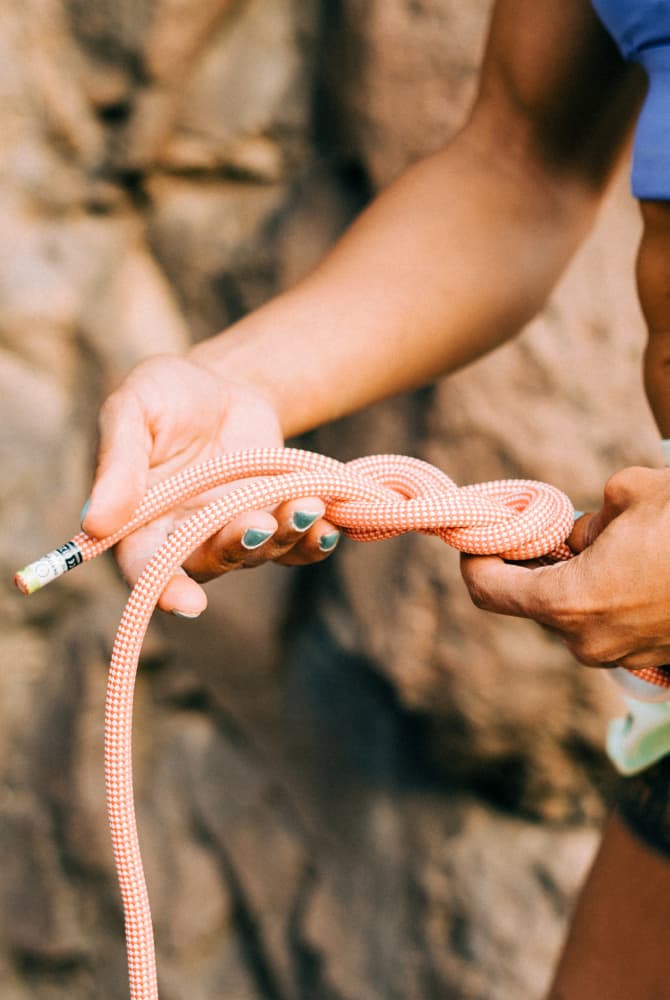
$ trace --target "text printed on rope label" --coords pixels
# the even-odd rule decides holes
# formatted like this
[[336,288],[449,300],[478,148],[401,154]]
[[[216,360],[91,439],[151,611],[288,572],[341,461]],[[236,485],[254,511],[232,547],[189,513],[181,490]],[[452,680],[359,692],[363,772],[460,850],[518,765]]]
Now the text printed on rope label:
[[33,593],[77,566],[83,562],[83,555],[75,542],[69,541],[63,545],[53,550],[38,560],[28,565],[17,574],[28,593]]

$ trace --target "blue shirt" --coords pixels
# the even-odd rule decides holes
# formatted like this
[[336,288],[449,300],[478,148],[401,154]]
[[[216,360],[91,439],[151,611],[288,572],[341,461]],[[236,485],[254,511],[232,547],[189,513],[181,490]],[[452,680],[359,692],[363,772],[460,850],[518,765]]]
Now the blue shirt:
[[637,126],[633,155],[632,188],[636,197],[644,199],[670,200],[670,0],[592,0],[593,7],[626,59],[641,64],[646,71],[649,81],[649,88]]

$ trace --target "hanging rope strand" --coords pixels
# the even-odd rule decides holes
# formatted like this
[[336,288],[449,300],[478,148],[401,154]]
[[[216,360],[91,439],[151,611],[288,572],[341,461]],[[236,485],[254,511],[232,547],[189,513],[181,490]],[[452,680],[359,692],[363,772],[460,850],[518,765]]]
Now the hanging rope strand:
[[[125,919],[131,1000],[159,1000],[152,923],[135,819],[132,772],[132,718],[134,685],[141,649],[148,625],[161,593],[174,573],[199,545],[244,511],[269,507],[305,496],[321,496],[326,504],[325,517],[352,539],[373,541],[412,531],[434,534],[462,552],[497,555],[514,560],[545,558],[551,561],[568,559],[573,555],[565,543],[574,522],[574,510],[567,496],[552,486],[528,480],[503,480],[459,488],[447,475],[427,463],[406,456],[378,455],[343,463],[317,454],[294,449],[259,449],[219,456],[151,487],[127,524],[108,538],[96,541],[83,532],[17,573],[14,581],[24,593],[32,593],[68,571],[102,553],[135,530],[190,499],[223,484],[248,479],[183,520],[150,560],[132,591],[121,618],[111,658],[105,716],[105,774],[110,830]],[[670,678],[659,667],[635,673],[655,684],[670,686]]]

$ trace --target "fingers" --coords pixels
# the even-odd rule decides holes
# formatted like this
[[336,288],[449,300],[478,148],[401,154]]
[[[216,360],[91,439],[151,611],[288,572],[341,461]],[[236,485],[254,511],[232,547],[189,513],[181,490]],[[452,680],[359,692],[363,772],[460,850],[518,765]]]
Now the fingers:
[[108,398],[101,409],[99,420],[99,441],[97,467],[87,511],[82,522],[83,529],[93,537],[103,538],[121,527],[130,517],[146,491],[151,445],[151,435],[139,400],[132,391],[122,388]]
[[[605,488],[603,503],[600,510],[596,512],[585,513],[575,521],[573,528],[566,542],[573,553],[579,554],[594,543],[596,539],[615,518],[625,511],[629,501],[629,496],[627,490],[620,489],[616,483],[617,477],[622,474],[611,478]],[[614,480],[616,485],[611,485]]]
[[[162,610],[191,618],[197,617],[207,606],[207,597],[200,584],[238,568],[257,565],[267,559],[264,547],[278,527],[274,517],[266,511],[247,512],[233,521],[191,554],[184,564],[184,569],[178,569],[162,593],[157,606]],[[148,562],[165,542],[174,526],[172,520],[164,518],[153,522],[124,539],[116,548],[116,559],[128,586],[134,586]]]
[[591,545],[599,533],[597,515],[593,513],[586,513],[579,517],[575,522],[570,535],[565,541],[574,554],[578,554]]
[[206,594],[202,586],[188,576],[184,570],[178,570],[169,582],[159,599],[158,606],[163,611],[187,618],[197,618],[206,608],[208,603]]
[[601,510],[579,517],[568,540],[576,558],[559,564],[532,569],[506,563],[495,557],[463,557],[461,571],[475,605],[489,611],[532,619],[551,628],[581,664],[597,667],[620,666],[633,670],[664,665],[670,662],[670,628],[667,620],[668,592],[666,541],[670,527],[670,473],[666,470],[635,468],[619,471],[606,485]]
[[614,519],[638,504],[657,500],[660,482],[668,480],[669,474],[667,469],[660,470],[643,467],[628,467],[613,474],[605,485],[603,493],[603,502],[599,511],[586,514],[576,520],[573,530],[566,542],[576,555],[593,544],[596,539]]
[[339,532],[322,517],[325,507],[320,498],[303,498],[282,504],[272,515],[265,511],[248,512],[238,517],[210,539],[185,562],[186,571],[202,582],[241,567],[249,568],[267,561],[278,561],[285,565],[301,565],[322,560],[333,551],[339,540]]
[[622,469],[611,476],[605,485],[604,490],[603,511],[610,520],[631,506],[647,497],[652,497],[657,493],[660,479],[668,479],[668,469],[661,470],[635,466]]
[[[173,525],[170,520],[164,518],[147,525],[121,541],[116,547],[115,555],[121,572],[129,586],[134,586],[143,570],[152,557],[166,540]],[[196,618],[207,607],[207,597],[202,587],[194,580],[189,578],[183,570],[177,570],[162,593],[157,606],[163,611],[176,613],[189,618]]]
[[557,620],[555,605],[560,588],[560,572],[566,564],[531,569],[518,565],[506,563],[499,557],[462,555],[461,560],[461,572],[474,604],[481,609],[501,614],[530,618],[549,626],[556,626]]
[[277,558],[277,562],[285,566],[301,566],[323,561],[333,552],[339,543],[341,534],[332,524],[324,519],[319,519],[309,531],[293,546],[284,555]]
[[281,526],[271,543],[273,547],[271,558],[283,565],[290,566],[304,565],[321,561],[334,551],[340,539],[340,533],[330,522],[324,519],[325,505],[319,498],[307,498],[285,503],[274,512]]
[[633,670],[670,664],[670,644],[655,643],[641,649],[631,629],[615,630],[608,618],[590,608],[582,584],[582,572],[578,561],[533,569],[505,563],[497,557],[462,556],[461,562],[462,574],[474,604],[485,611],[532,619],[548,627],[565,645],[573,656],[584,666],[609,668],[619,666]]
[[[160,609],[189,617],[196,617],[207,607],[207,598],[200,584],[240,568],[251,568],[273,559],[288,565],[301,565],[325,559],[336,546],[341,533],[322,517],[325,507],[320,498],[307,498],[289,502],[278,508],[274,515],[264,510],[246,512],[233,520],[193,552],[165,588],[158,603]],[[122,573],[129,586],[134,586],[146,565],[169,536],[175,525],[172,517],[165,517],[148,524],[123,540],[116,548],[116,558]]]
[[461,562],[462,574],[474,604],[483,610],[530,619],[549,627],[563,642],[577,660],[585,666],[612,666],[631,650],[623,644],[625,637],[615,634],[611,626],[591,605],[588,590],[583,585],[582,559],[588,558],[588,553],[572,561],[533,569],[505,563],[497,557],[481,557],[463,556]]
[[649,668],[664,666],[670,663],[670,646],[666,646],[642,651],[637,651],[621,658],[608,665],[611,666],[623,667],[629,670],[634,671]]
[[192,553],[184,564],[184,569],[195,579],[200,582],[205,582],[239,568],[256,566],[267,560],[270,551],[269,543],[278,528],[277,520],[268,511],[250,511],[243,514],[233,520]]

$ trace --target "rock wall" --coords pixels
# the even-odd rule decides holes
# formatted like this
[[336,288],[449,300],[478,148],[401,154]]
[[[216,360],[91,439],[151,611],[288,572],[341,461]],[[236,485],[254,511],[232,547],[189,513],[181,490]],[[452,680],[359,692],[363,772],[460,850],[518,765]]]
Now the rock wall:
[[[340,0],[336,3],[299,0],[7,0],[0,10],[0,449],[2,460],[3,665],[0,674],[0,927],[0,991],[6,1000],[122,999],[127,993],[121,918],[104,815],[101,742],[106,661],[125,593],[110,563],[92,564],[27,602],[8,584],[14,569],[71,534],[88,489],[96,410],[104,395],[140,357],[178,350],[228,323],[307,271],[372,191],[457,129],[473,90],[489,6],[487,0]],[[162,998],[249,1000],[540,1000],[572,899],[595,845],[607,772],[600,752],[611,696],[601,677],[576,667],[552,638],[528,623],[489,617],[471,607],[459,583],[456,558],[430,538],[405,538],[369,547],[345,544],[329,563],[297,573],[271,567],[212,586],[212,609],[201,623],[157,621],[147,642],[137,693],[135,745],[138,811],[157,932]],[[606,475],[629,461],[658,461],[637,375],[642,335],[631,283],[637,218],[623,181],[613,193],[599,226],[545,311],[514,344],[443,383],[319,432],[309,444],[343,457],[386,449],[413,453],[442,465],[459,481],[522,474],[547,478],[571,493],[579,507],[595,504]]]

